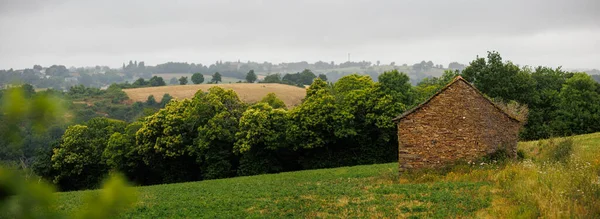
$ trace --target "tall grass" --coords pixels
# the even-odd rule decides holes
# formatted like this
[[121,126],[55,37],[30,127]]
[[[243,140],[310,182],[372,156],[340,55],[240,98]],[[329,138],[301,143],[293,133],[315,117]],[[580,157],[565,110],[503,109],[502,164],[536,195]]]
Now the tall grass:
[[487,182],[491,183],[492,202],[491,206],[477,213],[477,218],[600,218],[600,162],[596,160],[586,160],[574,153],[574,148],[579,147],[573,139],[567,138],[565,139],[553,139],[539,141],[531,147],[528,154],[525,150],[520,150],[527,159],[521,160],[504,160],[502,156],[491,156],[472,163],[458,164],[445,169],[411,171],[400,178],[400,183],[429,183],[458,181],[463,182]]
[[498,196],[503,197],[502,201],[498,202],[490,209],[490,213],[495,216],[512,218],[516,217],[533,218],[539,217],[550,218],[583,218],[600,218],[600,184],[598,172],[600,165],[583,160],[573,154],[573,139],[556,140],[538,141],[538,149],[531,159],[520,162],[510,163],[493,175],[493,180],[499,189]]

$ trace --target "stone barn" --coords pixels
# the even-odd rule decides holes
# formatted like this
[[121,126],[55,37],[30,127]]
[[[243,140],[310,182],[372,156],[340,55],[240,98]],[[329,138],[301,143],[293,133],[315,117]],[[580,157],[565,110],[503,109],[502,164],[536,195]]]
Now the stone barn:
[[410,169],[427,168],[435,168],[461,160],[466,161],[474,160],[503,148],[512,156],[516,157],[516,150],[518,139],[518,135],[522,122],[499,107],[463,78],[459,76],[430,98],[424,102],[394,119],[398,128],[399,152],[399,168],[400,172]]

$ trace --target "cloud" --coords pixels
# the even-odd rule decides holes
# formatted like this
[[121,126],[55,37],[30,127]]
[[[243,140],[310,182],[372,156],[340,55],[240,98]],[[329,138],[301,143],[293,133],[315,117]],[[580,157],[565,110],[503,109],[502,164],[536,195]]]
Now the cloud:
[[[509,0],[501,1],[445,0],[423,1],[412,0],[404,1],[325,1],[277,1],[273,0],[253,1],[119,1],[115,0],[93,1],[72,1],[0,0],[0,29],[5,30],[0,36],[0,68],[17,67],[28,67],[35,63],[78,65],[108,64],[115,67],[128,59],[166,61],[192,60],[196,62],[211,63],[218,59],[233,60],[258,60],[273,61],[328,60],[343,61],[349,51],[359,57],[411,63],[416,60],[429,59],[442,63],[447,60],[466,62],[478,54],[484,54],[486,50],[498,50],[503,54],[528,54],[532,55],[515,61],[534,62],[546,65],[579,65],[571,67],[600,67],[600,47],[596,41],[600,28],[600,1],[592,0],[561,1],[557,0],[543,1],[539,0],[523,1]],[[585,62],[572,59],[583,53],[588,57]],[[441,58],[434,54],[445,54]],[[475,54],[470,52],[483,51]]]

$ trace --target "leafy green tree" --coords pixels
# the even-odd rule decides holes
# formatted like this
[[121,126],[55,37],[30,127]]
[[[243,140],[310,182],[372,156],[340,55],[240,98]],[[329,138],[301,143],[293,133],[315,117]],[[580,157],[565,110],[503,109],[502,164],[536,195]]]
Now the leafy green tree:
[[125,122],[103,118],[95,118],[82,125],[73,125],[68,128],[62,138],[59,147],[54,149],[54,153],[51,159],[53,167],[59,174],[54,177],[53,181],[65,189],[75,189],[90,188],[99,184],[101,179],[108,173],[106,163],[102,156],[109,138],[114,132],[123,132],[125,126]]
[[[194,98],[195,103],[199,113],[197,114],[209,119],[206,123],[199,121],[201,125],[198,129],[197,146],[196,150],[197,160],[202,163],[202,170],[204,178],[209,179],[228,177],[235,175],[235,167],[233,163],[236,159],[233,153],[233,148],[235,141],[235,135],[238,130],[239,120],[242,114],[245,110],[245,106],[233,90],[225,90],[219,87],[211,87],[207,95],[200,95]],[[207,115],[206,117],[201,115]]]
[[520,134],[522,138],[529,140],[544,138],[549,138],[555,135],[562,135],[560,130],[559,132],[552,127],[562,123],[558,120],[561,101],[559,94],[568,77],[572,77],[572,74],[565,72],[559,68],[555,69],[544,67],[538,67],[531,74],[532,78],[536,81],[535,91],[531,96],[531,100],[528,104],[529,109],[529,113],[525,127]]
[[[186,99],[180,101],[171,101],[165,108],[161,109],[153,115],[144,118],[142,126],[136,134],[136,141],[142,153],[150,152],[154,152],[166,157],[175,157],[185,155],[188,146],[192,145],[194,136],[193,121],[190,121],[189,113],[192,109],[190,100]],[[150,160],[144,160],[150,166]]]
[[257,79],[257,76],[254,71],[255,70],[251,70],[247,73],[246,78],[246,82],[250,83],[254,83]]
[[286,109],[286,106],[284,102],[278,98],[277,97],[275,93],[269,93],[259,102],[263,103],[267,103],[270,106],[275,109]]
[[146,82],[143,78],[140,78],[136,80],[132,85],[134,87],[143,87],[148,85],[149,83],[150,82]]
[[136,133],[142,126],[142,122],[137,121],[126,126],[123,133],[119,132],[113,133],[109,138],[105,149],[102,154],[102,158],[106,160],[106,164],[109,169],[119,171],[125,174],[130,179],[138,183],[148,183],[144,175],[150,167],[144,164],[142,157],[138,152],[138,149],[136,143]]
[[336,138],[354,134],[346,125],[353,116],[337,108],[335,97],[331,93],[329,89],[322,87],[325,82],[317,78],[307,91],[307,95],[303,103],[290,111],[290,119],[291,121],[288,133],[294,144],[294,148],[314,148],[323,147],[330,143],[334,142]]
[[240,131],[236,134],[237,140],[234,150],[237,153],[243,153],[250,150],[256,144],[268,149],[276,149],[285,145],[286,136],[285,132],[287,125],[287,111],[280,109],[276,109],[265,103],[259,103],[245,111],[240,119]]
[[379,83],[381,90],[387,94],[391,95],[394,101],[410,106],[415,104],[415,98],[412,92],[412,86],[410,83],[409,77],[404,73],[401,73],[396,70],[387,71],[382,74],[378,77]]
[[462,76],[467,80],[472,83],[482,92],[493,98],[500,98],[505,101],[514,100],[521,103],[530,103],[535,86],[535,82],[527,72],[522,70],[511,62],[503,63],[501,56],[498,52],[488,52],[487,60],[483,58],[478,58],[470,63],[471,64],[462,71]]
[[148,81],[149,85],[153,87],[158,86],[166,86],[166,84],[163,79],[162,77],[154,76]]
[[169,84],[174,85],[180,84],[179,83],[179,82],[177,78],[176,77],[172,77],[170,80]]
[[318,77],[319,78],[324,81],[327,81],[328,80],[326,75],[324,74],[319,74]]
[[188,99],[179,101],[175,100],[168,103],[164,108],[153,114],[148,116],[143,119],[141,128],[137,131],[135,136],[137,148],[137,152],[141,157],[144,164],[152,167],[154,175],[159,178],[156,180],[163,183],[170,182],[179,182],[200,179],[200,172],[195,163],[195,158],[188,153],[194,152],[194,140],[197,135],[197,115],[194,111],[192,101]]
[[202,84],[204,81],[204,76],[200,73],[194,73],[191,78],[192,82],[195,84]]
[[[0,218],[62,218],[66,216],[56,210],[54,188],[37,177],[30,178],[27,174],[0,166]],[[63,118],[59,112],[58,101],[47,92],[32,99],[24,98],[22,89],[9,90],[7,96],[1,97],[0,114],[0,126],[6,126],[13,127],[13,124],[19,124],[28,123],[42,128]],[[89,199],[94,201],[85,201],[86,209],[79,209],[71,217],[94,218],[105,218],[118,217],[120,213],[134,204],[136,197],[134,190],[125,186],[125,182],[122,178],[111,177],[103,187],[99,198]],[[77,157],[70,157],[65,162],[78,161]],[[3,120],[3,115],[10,116],[10,119]],[[39,129],[35,132],[46,132],[46,129]],[[96,123],[90,122],[91,127],[95,127]],[[14,132],[10,130],[5,130],[1,133],[6,135],[5,131]],[[51,129],[48,134],[55,135]],[[0,139],[7,140],[3,137]]]
[[154,106],[157,105],[157,101],[156,101],[154,96],[153,95],[149,95],[151,96],[148,96],[146,103],[146,105],[150,106]]
[[29,166],[36,155],[36,150],[46,149],[53,139],[57,138],[50,136],[45,131],[52,130],[56,127],[60,129],[63,113],[61,100],[54,96],[48,92],[39,92],[28,98],[25,90],[21,87],[17,87],[2,91],[0,97],[0,160],[9,163],[13,163],[30,173]]
[[286,74],[282,79],[282,81],[286,81],[292,83],[290,84],[305,85],[310,85],[316,77],[314,73],[311,71],[307,69],[306,69],[301,72],[300,72],[293,74]]
[[179,78],[179,84],[181,85],[185,85],[189,82],[188,81],[187,77],[182,76],[182,77]]
[[110,86],[109,86],[106,91],[105,97],[110,99],[112,104],[117,104],[129,99],[129,98],[125,92],[115,84],[114,84]]
[[165,93],[162,98],[160,104],[159,104],[161,108],[164,108],[173,98],[170,94],[166,93]]
[[306,95],[305,99],[315,95],[321,91],[323,91],[323,93],[328,93],[330,89],[330,88],[326,82],[320,79],[316,79],[306,90]]
[[212,77],[211,82],[217,84],[222,81],[221,74],[219,72],[215,72]]
[[353,90],[361,90],[374,85],[374,83],[370,77],[371,76],[365,75],[352,74],[352,75],[345,76],[339,79],[334,85],[334,90],[336,95],[340,94],[344,95],[342,94],[349,92]]
[[268,75],[263,79],[262,83],[281,83],[281,75],[277,73],[278,74],[274,74]]
[[36,92],[35,91],[34,87],[30,84],[24,84],[22,85],[21,86],[21,90],[22,88],[25,97],[28,98],[32,97]]
[[239,121],[239,131],[235,134],[236,140],[234,149],[234,153],[241,154],[240,165],[237,171],[238,175],[251,175],[278,172],[282,170],[283,168],[278,160],[277,150],[289,147],[287,140],[286,130],[288,126],[288,121],[287,112],[283,109],[276,109],[270,106],[266,103],[258,103],[243,113]]
[[556,124],[557,128],[561,133],[566,135],[588,133],[600,131],[599,123],[600,125],[600,95],[597,91],[598,83],[593,80],[590,76],[584,73],[575,73],[571,78],[567,79],[561,90],[559,95],[561,100],[560,105],[559,118],[561,118],[560,124]]

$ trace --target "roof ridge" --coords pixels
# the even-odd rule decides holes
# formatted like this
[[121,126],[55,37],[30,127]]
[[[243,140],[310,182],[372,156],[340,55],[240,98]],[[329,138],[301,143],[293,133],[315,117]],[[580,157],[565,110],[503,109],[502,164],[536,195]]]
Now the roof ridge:
[[472,84],[462,77],[463,76],[457,75],[454,79],[433,95],[422,103],[411,109],[407,111],[393,119],[391,120],[393,121],[397,121],[411,114],[422,107],[428,103],[434,98],[440,94],[452,85],[458,81],[462,81],[472,88],[481,96],[491,104],[502,113],[506,115],[509,118],[514,120],[518,122],[522,122],[521,120],[517,118],[510,114],[500,107],[489,98],[487,97]]

